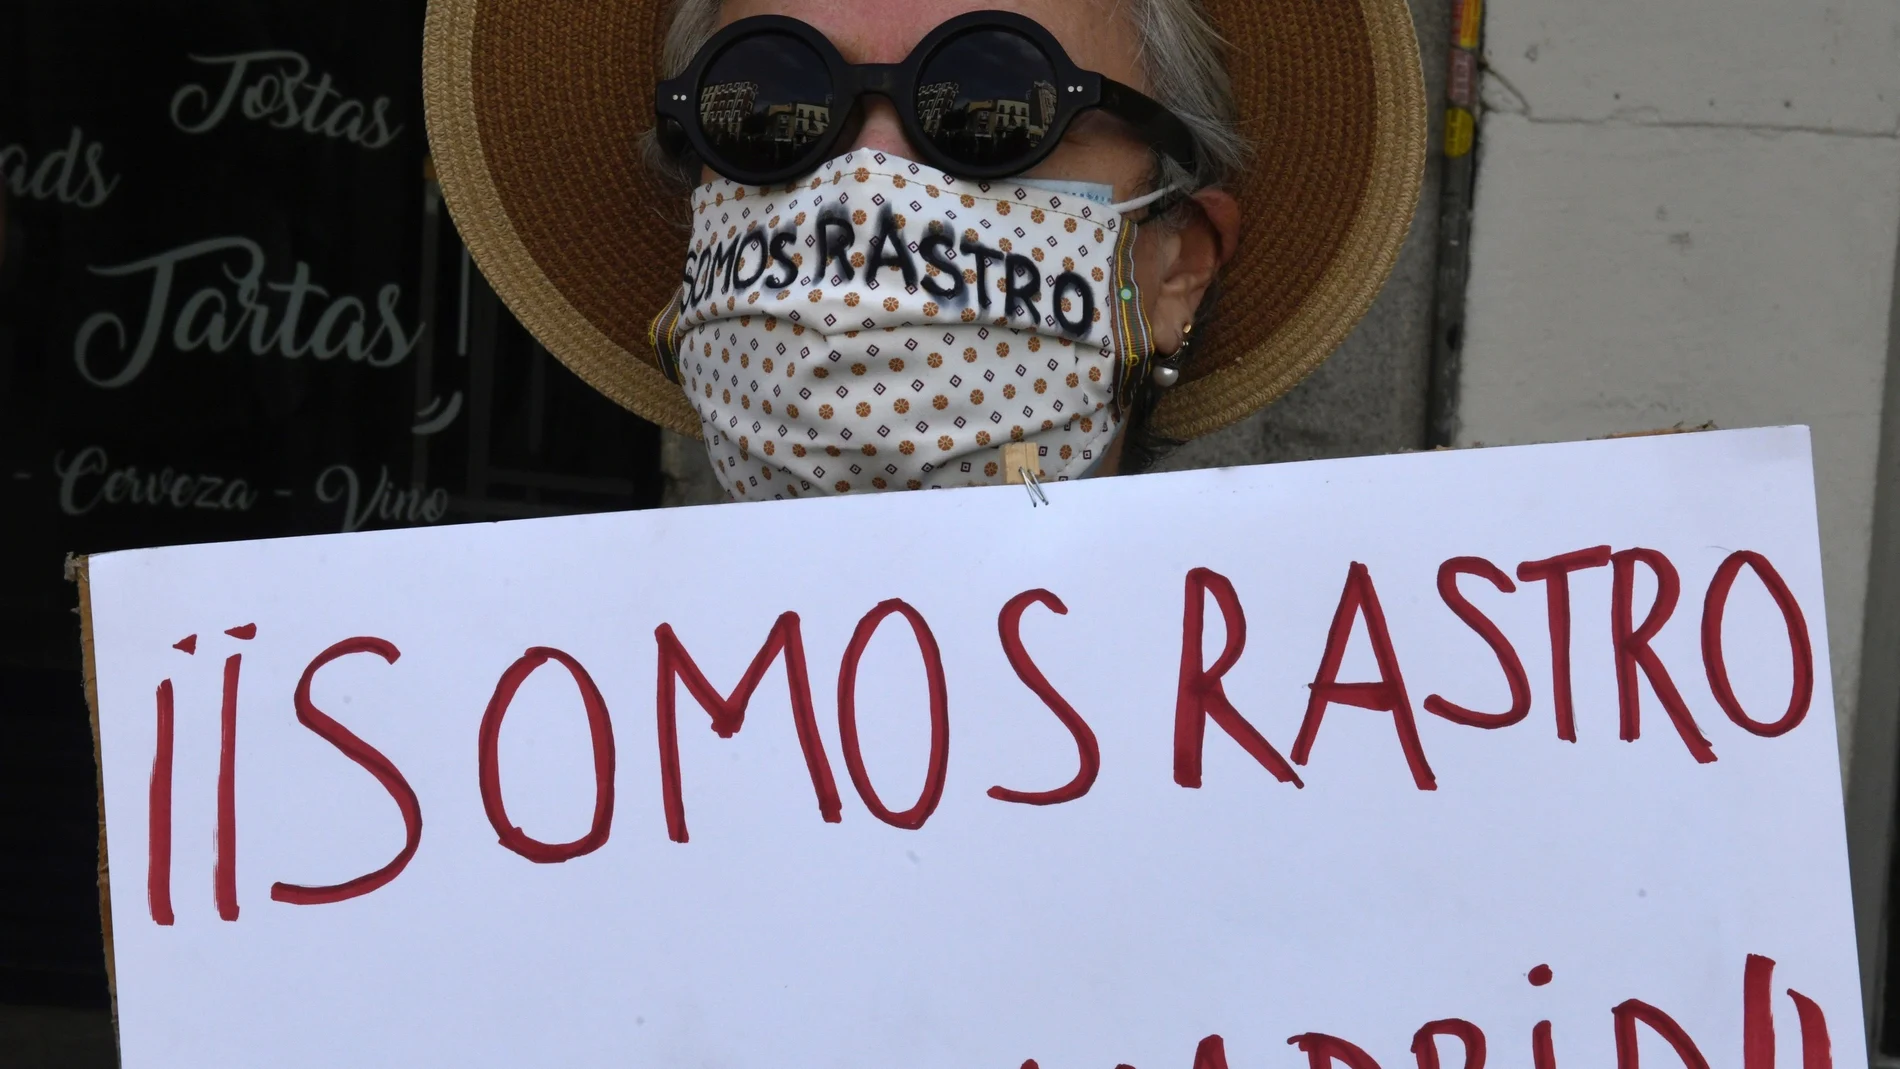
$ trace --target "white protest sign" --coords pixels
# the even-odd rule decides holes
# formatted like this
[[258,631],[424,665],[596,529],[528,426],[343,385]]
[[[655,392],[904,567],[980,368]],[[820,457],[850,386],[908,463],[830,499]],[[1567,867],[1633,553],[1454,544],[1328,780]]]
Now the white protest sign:
[[1823,1069],[1864,1063],[1808,437],[1797,428],[1309,463],[1054,485],[1036,509],[1020,487],[747,505],[126,552],[91,559],[88,592],[107,819],[119,1018],[125,1067],[701,1066],[1438,1069],[1491,1065]]

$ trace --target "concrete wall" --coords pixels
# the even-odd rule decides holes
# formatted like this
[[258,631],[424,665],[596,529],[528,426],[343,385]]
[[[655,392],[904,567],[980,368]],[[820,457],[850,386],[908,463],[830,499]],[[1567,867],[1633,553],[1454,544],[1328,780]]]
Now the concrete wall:
[[1804,422],[1814,432],[1833,670],[1844,754],[1853,728],[1876,482],[1900,191],[1900,10],[1892,0],[1601,0],[1496,0],[1486,6],[1484,102],[1457,438],[1463,444],[1577,439],[1711,421],[1722,428]]

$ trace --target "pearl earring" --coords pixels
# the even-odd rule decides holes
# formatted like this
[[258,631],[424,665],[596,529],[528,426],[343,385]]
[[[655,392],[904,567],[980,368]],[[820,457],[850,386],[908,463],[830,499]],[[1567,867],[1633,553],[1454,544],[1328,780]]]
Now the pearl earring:
[[1151,377],[1155,386],[1162,389],[1167,389],[1179,383],[1181,373],[1179,367],[1185,360],[1192,341],[1193,323],[1188,323],[1182,327],[1182,340],[1176,351],[1166,358],[1166,362],[1158,362],[1152,372]]

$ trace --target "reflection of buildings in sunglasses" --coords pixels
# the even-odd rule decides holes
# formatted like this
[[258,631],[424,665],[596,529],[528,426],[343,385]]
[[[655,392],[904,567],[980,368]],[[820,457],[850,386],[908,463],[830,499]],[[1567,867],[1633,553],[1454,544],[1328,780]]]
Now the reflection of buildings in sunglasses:
[[1022,155],[1038,146],[1057,118],[1058,94],[1053,83],[1038,79],[1032,83],[1028,100],[1002,98],[966,101],[958,108],[960,83],[940,82],[920,87],[917,94],[917,116],[926,136],[950,153],[966,160],[1002,160]]
[[794,103],[769,106],[765,113],[768,134],[776,144],[788,145],[795,150],[800,150],[823,135],[828,128],[830,119],[830,106],[812,103]]
[[[961,82],[945,81],[919,87],[916,96],[917,115],[925,136],[959,157],[968,160],[1001,160],[1024,154],[1038,146],[1057,116],[1058,95],[1054,84],[1039,79],[1030,84],[1029,100],[1002,98],[960,101]],[[700,92],[700,126],[709,140],[723,147],[743,148],[751,155],[764,148],[778,162],[794,158],[826,133],[830,122],[830,103],[801,102],[760,105],[758,82],[736,81],[705,85]]]
[[758,107],[759,84],[749,81],[709,84],[701,90],[700,119],[702,129],[709,140],[720,145],[743,145],[754,150],[769,144],[773,158],[781,160],[795,157],[825,133],[830,123],[830,100],[823,103],[803,102],[768,104],[760,111]]
[[916,94],[916,109],[918,118],[927,137],[937,138],[944,114],[952,107],[960,89],[960,82],[945,81],[919,87]]
[[702,129],[711,137],[725,136],[737,138],[747,120],[751,117],[759,88],[757,82],[745,81],[714,84],[703,87],[700,100],[700,118]]

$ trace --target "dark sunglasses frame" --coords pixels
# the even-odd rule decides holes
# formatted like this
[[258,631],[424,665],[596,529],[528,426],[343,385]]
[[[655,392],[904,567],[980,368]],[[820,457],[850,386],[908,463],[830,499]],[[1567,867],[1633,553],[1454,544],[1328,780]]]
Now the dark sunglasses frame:
[[[1195,159],[1194,136],[1180,118],[1147,95],[1113,79],[1077,66],[1047,29],[1030,18],[1006,11],[979,11],[952,18],[929,33],[901,64],[848,64],[825,34],[799,19],[775,15],[752,16],[727,26],[710,39],[680,76],[660,82],[655,92],[661,148],[678,157],[690,152],[717,173],[742,184],[771,185],[809,173],[815,164],[831,157],[840,138],[851,128],[863,95],[884,96],[896,109],[908,140],[925,163],[958,177],[986,180],[1019,175],[1052,153],[1077,115],[1098,108],[1128,123],[1144,141],[1192,171]],[[1057,119],[1036,147],[1019,158],[983,167],[951,157],[929,140],[916,110],[919,74],[941,47],[968,32],[995,29],[1019,34],[1035,45],[1049,61],[1060,91]],[[755,170],[733,164],[713,147],[701,127],[698,104],[704,73],[728,48],[748,37],[767,33],[791,36],[808,46],[827,64],[833,93],[834,122],[798,159],[772,170]]]

